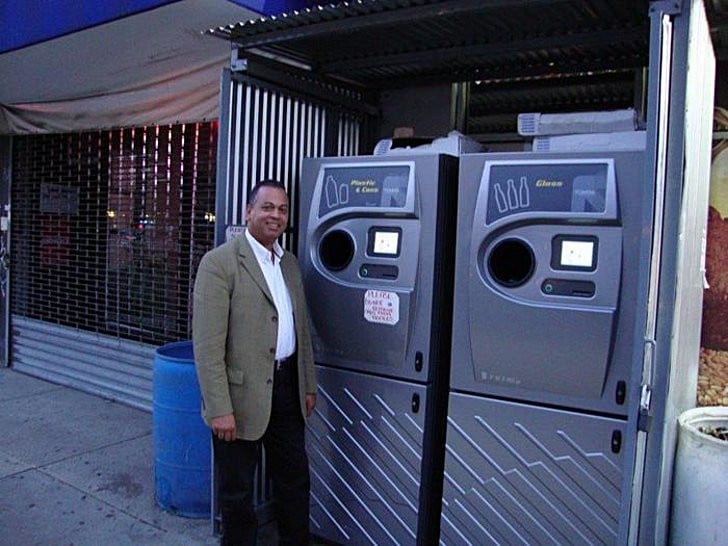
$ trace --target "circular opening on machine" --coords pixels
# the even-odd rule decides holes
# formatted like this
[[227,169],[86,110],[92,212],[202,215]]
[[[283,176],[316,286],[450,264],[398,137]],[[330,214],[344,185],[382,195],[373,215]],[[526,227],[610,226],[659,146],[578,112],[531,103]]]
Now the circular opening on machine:
[[321,262],[328,270],[335,271],[340,271],[347,267],[351,261],[354,255],[354,242],[351,236],[346,232],[342,230],[334,230],[327,233],[322,239],[319,245],[319,254]]
[[520,286],[529,280],[534,271],[535,261],[533,251],[527,243],[519,239],[506,239],[497,243],[488,256],[488,270],[493,279],[499,284],[508,288],[512,288]]

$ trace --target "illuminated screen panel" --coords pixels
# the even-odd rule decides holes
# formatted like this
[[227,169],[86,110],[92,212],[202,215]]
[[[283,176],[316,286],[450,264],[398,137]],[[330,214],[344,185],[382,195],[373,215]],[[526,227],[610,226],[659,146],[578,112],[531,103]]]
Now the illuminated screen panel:
[[593,271],[597,268],[598,241],[597,237],[585,235],[558,235],[552,239],[552,250],[551,265],[553,269],[560,270]]
[[555,162],[529,163],[522,164],[516,163],[486,165],[483,179],[487,181],[488,205],[486,216],[486,225],[514,214],[541,212],[563,212],[596,214],[603,213],[606,209],[606,198],[609,181],[608,164],[604,162],[584,163],[559,163]]
[[399,233],[395,232],[384,232],[376,231],[374,235],[373,250],[374,254],[381,254],[395,256],[398,254],[399,242]]
[[323,167],[322,189],[319,204],[319,217],[337,210],[350,208],[401,209],[406,207],[410,181],[413,176],[413,169],[411,165],[394,164],[388,165],[375,165],[329,166]]
[[367,252],[369,256],[390,257],[399,257],[401,248],[401,237],[402,233],[400,228],[390,227],[373,227],[369,229],[368,236]]
[[589,268],[593,267],[594,248],[595,245],[593,241],[579,241],[563,240],[561,247],[560,265],[563,267],[572,267]]

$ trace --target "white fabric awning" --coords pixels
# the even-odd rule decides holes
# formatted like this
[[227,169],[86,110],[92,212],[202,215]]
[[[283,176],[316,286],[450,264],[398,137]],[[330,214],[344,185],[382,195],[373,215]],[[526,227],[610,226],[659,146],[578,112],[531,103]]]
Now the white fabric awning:
[[192,122],[213,119],[218,116],[219,86],[221,72],[230,62],[230,44],[202,33],[209,28],[258,17],[257,13],[225,0],[182,0],[158,8],[0,55],[0,134],[51,133],[99,129],[114,127]]

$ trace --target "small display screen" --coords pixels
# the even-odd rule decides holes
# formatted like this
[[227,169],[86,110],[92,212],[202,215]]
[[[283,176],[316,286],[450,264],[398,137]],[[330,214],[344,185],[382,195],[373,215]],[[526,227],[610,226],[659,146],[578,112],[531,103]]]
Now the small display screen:
[[590,268],[593,266],[594,246],[594,241],[576,241],[562,240],[561,250],[560,265],[567,267],[579,267]]
[[335,210],[357,207],[378,208],[402,208],[406,206],[410,181],[413,174],[411,165],[394,164],[390,165],[369,165],[363,164],[346,166],[325,166],[323,170],[321,197],[319,203],[319,217]]
[[375,232],[374,238],[373,249],[374,254],[397,255],[399,244],[399,233],[393,232]]
[[401,228],[379,227],[373,227],[369,229],[367,251],[370,256],[393,257],[399,256],[400,252]]
[[592,271],[596,270],[598,249],[598,240],[595,236],[581,235],[557,235],[552,242],[552,253],[551,264],[552,268],[559,270],[573,270]]

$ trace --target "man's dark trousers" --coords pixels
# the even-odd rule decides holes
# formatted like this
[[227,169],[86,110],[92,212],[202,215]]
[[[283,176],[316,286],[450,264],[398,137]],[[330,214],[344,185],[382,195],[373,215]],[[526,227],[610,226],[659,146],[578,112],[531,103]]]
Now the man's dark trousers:
[[[274,511],[278,524],[280,546],[303,546],[309,544],[309,506],[310,480],[308,462],[305,450],[305,426],[300,410],[297,382],[296,359],[295,354],[275,371],[271,417],[269,424],[261,440],[266,452],[266,469],[272,480],[273,489]],[[223,534],[221,545],[255,546],[257,537],[257,521],[253,504],[254,496],[254,479],[260,442],[237,440],[228,443],[213,437],[214,454],[219,478],[219,502],[221,509]]]

